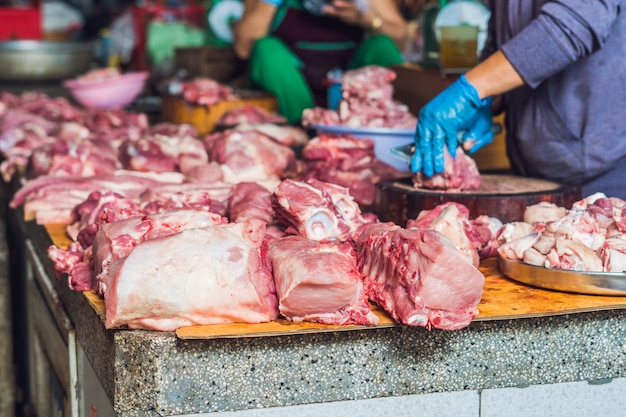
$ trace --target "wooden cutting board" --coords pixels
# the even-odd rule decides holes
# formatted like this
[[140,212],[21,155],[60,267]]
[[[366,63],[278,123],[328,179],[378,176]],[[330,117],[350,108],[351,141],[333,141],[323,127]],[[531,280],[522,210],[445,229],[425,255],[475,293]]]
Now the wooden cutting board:
[[580,188],[545,180],[508,175],[494,174],[481,174],[481,187],[477,190],[458,192],[453,193],[434,190],[418,189],[414,187],[410,176],[377,182],[375,199],[372,209],[382,221],[392,221],[404,227],[408,219],[415,219],[420,211],[434,208],[442,203],[454,201],[463,204],[469,209],[471,219],[483,214],[498,218],[504,223],[523,220],[523,214],[526,207],[543,201],[553,203],[568,208],[582,197]]

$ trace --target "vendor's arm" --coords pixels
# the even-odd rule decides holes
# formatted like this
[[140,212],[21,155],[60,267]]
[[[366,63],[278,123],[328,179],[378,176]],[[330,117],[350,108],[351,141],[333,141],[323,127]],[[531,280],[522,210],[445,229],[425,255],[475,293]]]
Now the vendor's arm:
[[233,31],[234,39],[233,46],[235,52],[239,58],[244,59],[248,58],[256,41],[269,33],[271,24],[277,8],[278,3],[274,0],[245,0],[244,7],[244,11],[241,18],[235,26]]
[[626,4],[624,0],[591,1],[587,0],[555,0],[546,2],[541,8],[540,14],[524,29],[501,47],[502,52],[527,84],[533,88],[578,60],[588,56],[602,47],[606,42],[614,22]]
[[401,50],[404,49],[408,33],[408,24],[399,11],[394,0],[370,0],[368,10],[360,11],[356,1],[348,0],[334,0],[331,5],[326,6],[325,11],[327,15],[334,16],[347,23],[358,25],[372,33],[388,35],[396,43]]
[[466,79],[476,90],[480,99],[483,99],[490,96],[495,96],[509,91],[517,87],[524,85],[524,80],[502,52],[503,51],[497,51],[481,63],[470,70],[465,75]]

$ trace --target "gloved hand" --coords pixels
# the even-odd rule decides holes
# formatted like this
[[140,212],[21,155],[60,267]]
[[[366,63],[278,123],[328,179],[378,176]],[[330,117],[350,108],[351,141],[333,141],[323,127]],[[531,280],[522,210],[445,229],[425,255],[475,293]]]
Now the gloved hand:
[[422,171],[427,177],[431,177],[435,173],[443,173],[444,165],[444,147],[447,146],[451,156],[455,157],[458,143],[457,135],[459,131],[468,128],[475,119],[480,108],[486,104],[485,100],[480,99],[476,90],[467,80],[463,74],[458,79],[423,107],[419,114],[414,140],[416,145],[414,154],[411,161],[411,168],[412,172]]
[[461,138],[463,148],[468,150],[471,155],[484,146],[492,142],[494,137],[494,133],[492,128],[493,122],[493,117],[491,109],[492,102],[492,98],[489,97],[481,101],[484,103],[479,107],[474,119],[470,121]]

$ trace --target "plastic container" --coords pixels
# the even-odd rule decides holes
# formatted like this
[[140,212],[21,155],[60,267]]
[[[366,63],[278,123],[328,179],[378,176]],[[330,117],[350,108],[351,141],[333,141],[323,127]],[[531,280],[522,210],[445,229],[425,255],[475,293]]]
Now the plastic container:
[[415,129],[381,128],[359,128],[344,126],[334,126],[314,125],[313,128],[315,128],[318,134],[324,133],[329,134],[345,134],[361,139],[368,138],[374,141],[374,148],[375,156],[381,161],[389,165],[402,172],[410,172],[409,164],[401,160],[390,153],[389,149],[413,143],[415,133]]
[[85,107],[104,110],[123,107],[132,103],[140,94],[144,88],[145,82],[148,77],[148,72],[136,72],[123,74],[119,76],[101,80],[68,80],[64,84],[76,101]]

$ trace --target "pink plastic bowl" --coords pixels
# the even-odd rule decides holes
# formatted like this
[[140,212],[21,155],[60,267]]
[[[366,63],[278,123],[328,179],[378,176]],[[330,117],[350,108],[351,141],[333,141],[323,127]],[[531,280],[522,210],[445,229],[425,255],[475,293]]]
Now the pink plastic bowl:
[[66,81],[64,85],[70,92],[74,99],[82,105],[88,108],[101,109],[103,110],[123,107],[133,102],[142,91],[146,80],[149,74],[146,72],[137,72],[133,73],[127,73],[116,77],[100,80],[78,80],[74,79]]

